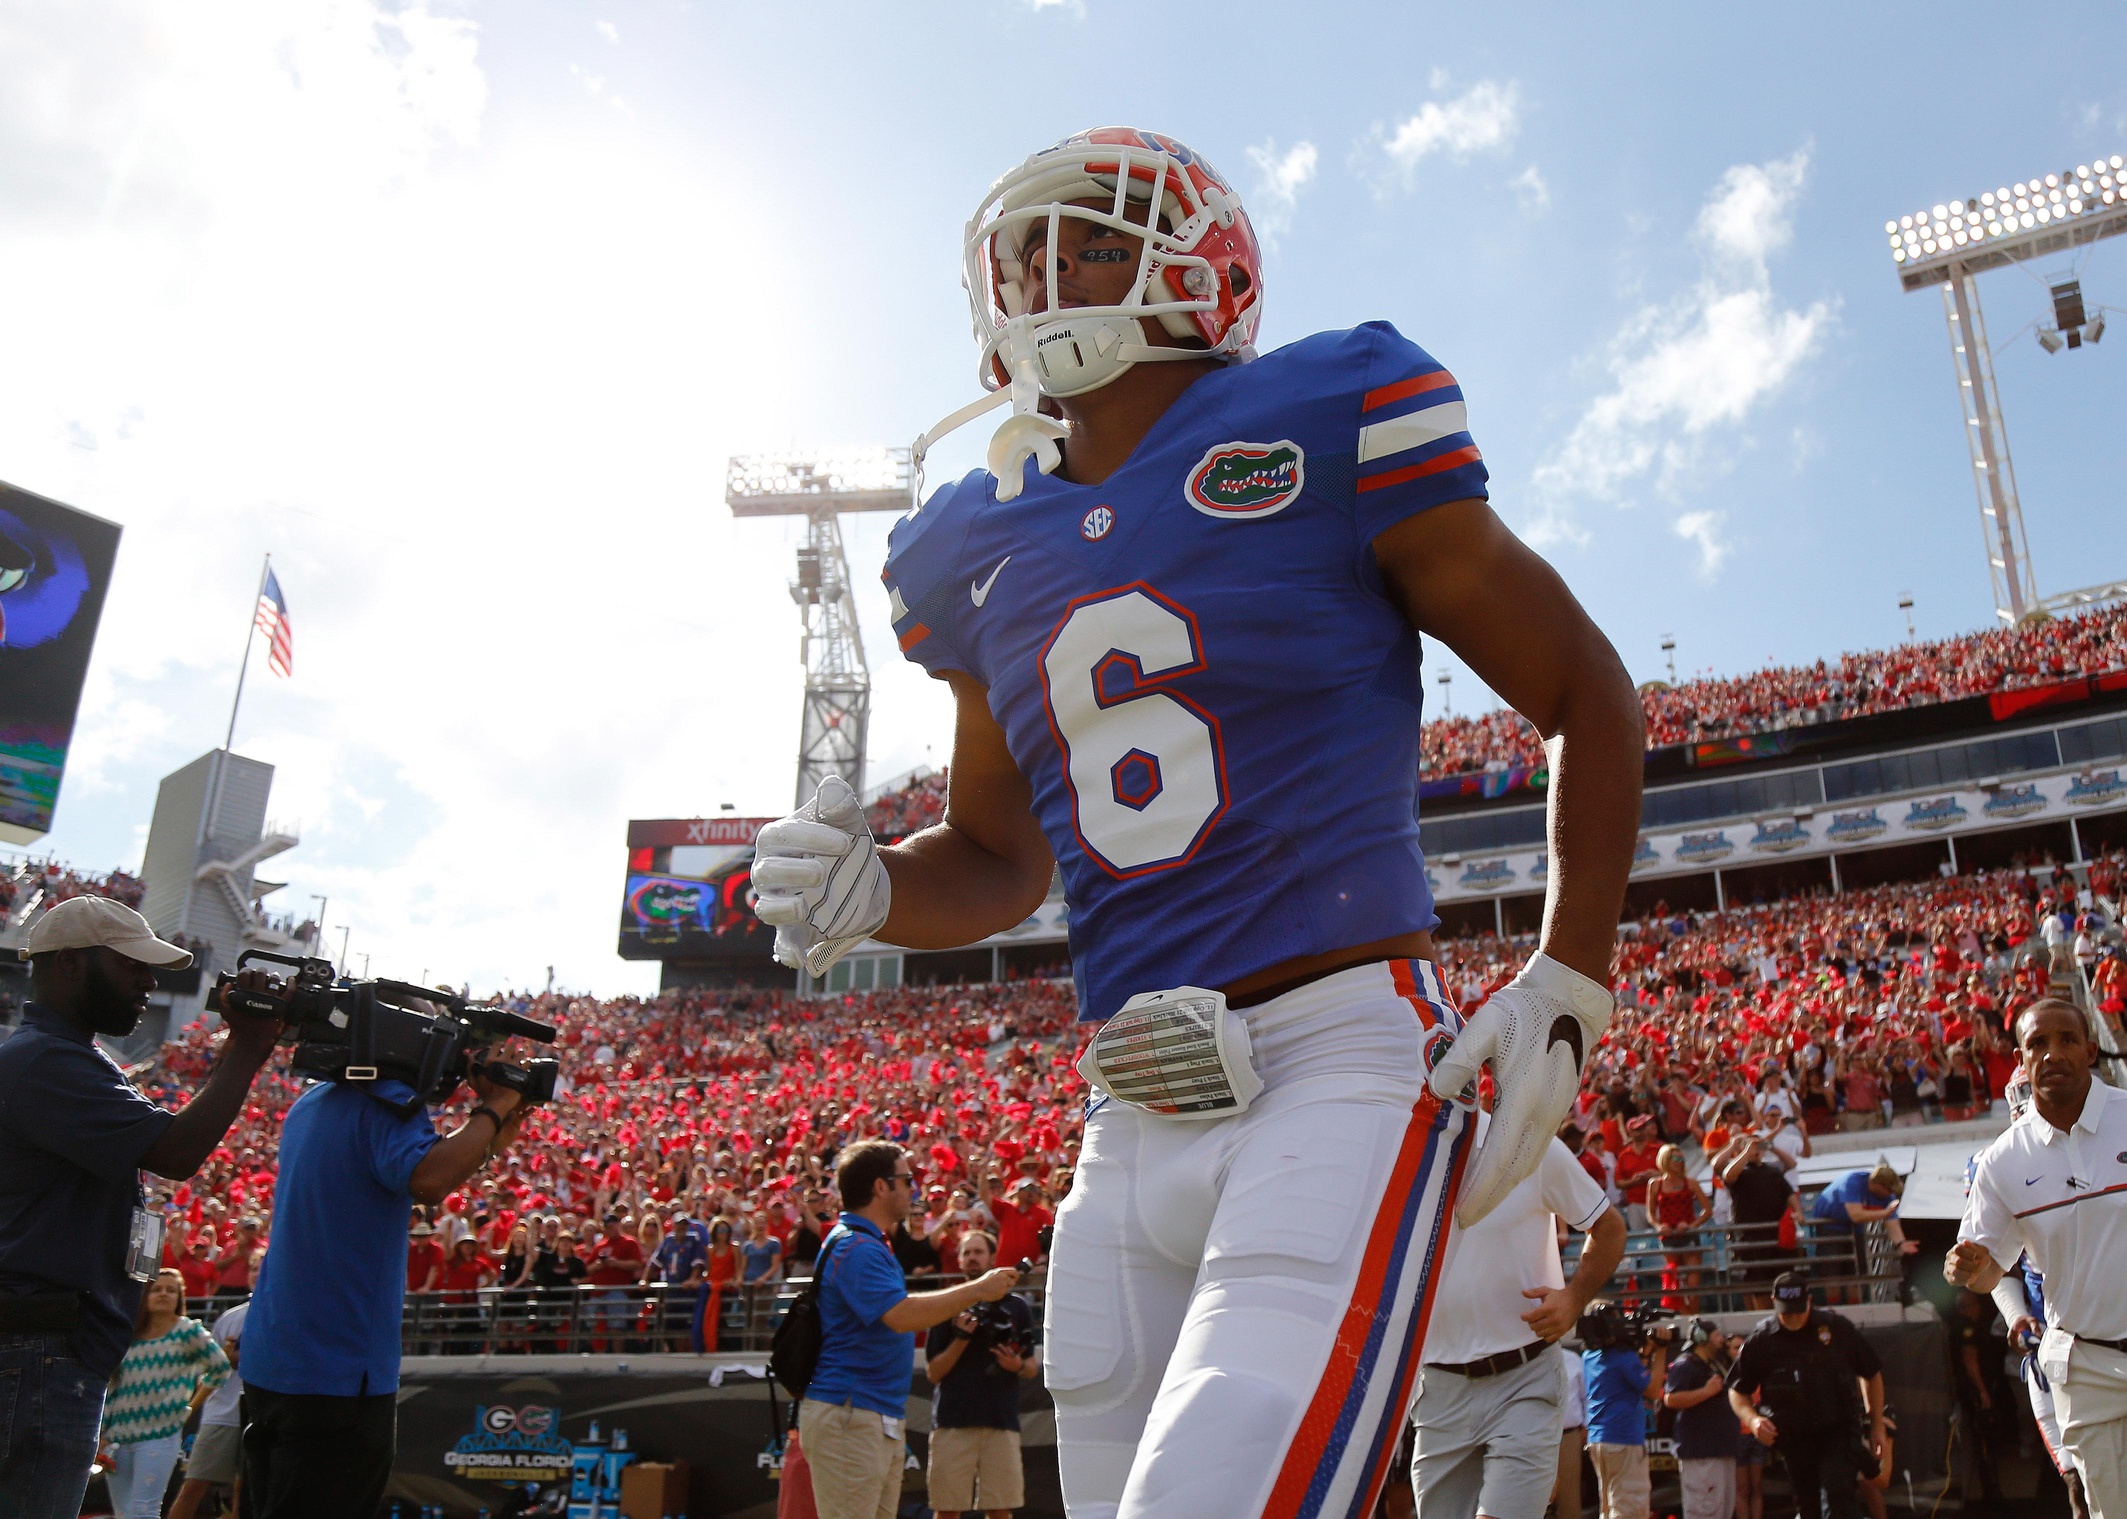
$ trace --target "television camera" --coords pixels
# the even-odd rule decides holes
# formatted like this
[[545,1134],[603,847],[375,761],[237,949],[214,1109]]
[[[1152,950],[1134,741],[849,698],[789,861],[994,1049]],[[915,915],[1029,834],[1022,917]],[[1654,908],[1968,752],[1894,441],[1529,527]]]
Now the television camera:
[[1679,1336],[1677,1324],[1654,1305],[1625,1305],[1599,1299],[1583,1313],[1576,1324],[1576,1335],[1585,1349],[1598,1351],[1616,1348],[1642,1349],[1654,1343],[1674,1345]]
[[[1022,1333],[1011,1312],[1000,1301],[975,1304],[968,1312],[976,1327],[967,1334],[970,1356],[985,1356],[992,1347],[1008,1349],[1024,1358],[1034,1347]],[[1033,1267],[1031,1260],[1023,1259],[1015,1265],[1023,1281],[1031,1274]],[[1003,1376],[1010,1376],[991,1359],[987,1368],[989,1372]]]
[[266,989],[243,988],[229,971],[216,976],[216,1003],[232,1013],[283,1019],[282,1044],[292,1045],[291,1069],[312,1078],[355,1083],[395,1080],[413,1088],[413,1100],[391,1105],[403,1113],[445,1101],[472,1074],[521,1093],[528,1104],[551,1101],[560,1069],[557,1059],[534,1059],[519,1065],[483,1058],[483,1051],[513,1036],[551,1045],[557,1036],[552,1026],[436,989],[385,979],[355,981],[337,977],[330,961],[251,949],[238,956],[238,973],[261,961],[289,968]]

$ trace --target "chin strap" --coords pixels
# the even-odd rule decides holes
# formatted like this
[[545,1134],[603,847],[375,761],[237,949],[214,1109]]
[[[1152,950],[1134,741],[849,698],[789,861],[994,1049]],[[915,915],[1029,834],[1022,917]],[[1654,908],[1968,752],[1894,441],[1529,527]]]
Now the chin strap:
[[1053,473],[1061,464],[1060,442],[1070,434],[1070,423],[1040,413],[1042,393],[1033,363],[1029,318],[1011,319],[1021,329],[1014,334],[1013,351],[1023,355],[1013,365],[1012,384],[952,412],[915,441],[910,451],[918,506],[922,497],[922,463],[930,447],[946,435],[1006,401],[1012,402],[1013,412],[994,432],[986,457],[987,468],[996,479],[998,501],[1010,501],[1024,488],[1024,463],[1031,456],[1041,473]]

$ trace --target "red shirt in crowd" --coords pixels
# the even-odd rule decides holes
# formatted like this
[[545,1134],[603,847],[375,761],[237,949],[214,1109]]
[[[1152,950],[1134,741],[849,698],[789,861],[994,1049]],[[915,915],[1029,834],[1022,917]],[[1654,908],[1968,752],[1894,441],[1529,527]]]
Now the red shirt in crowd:
[[444,1260],[444,1252],[431,1236],[411,1238],[409,1246],[407,1284],[409,1291],[419,1292],[429,1289],[432,1273],[440,1269]]
[[1038,1237],[1040,1229],[1053,1224],[1054,1214],[1033,1201],[1023,1208],[999,1198],[992,1200],[989,1206],[998,1223],[998,1241],[997,1262],[1001,1265],[1015,1265],[1020,1259],[1037,1260],[1043,1255]]
[[588,1279],[591,1284],[599,1286],[619,1286],[633,1284],[641,1279],[644,1255],[638,1239],[616,1233],[602,1239],[591,1251]]

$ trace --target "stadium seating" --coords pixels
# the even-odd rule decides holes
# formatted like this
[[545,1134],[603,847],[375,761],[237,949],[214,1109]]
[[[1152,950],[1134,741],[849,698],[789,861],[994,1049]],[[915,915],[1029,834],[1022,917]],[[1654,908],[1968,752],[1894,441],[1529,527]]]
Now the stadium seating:
[[[1841,656],[1837,662],[1763,669],[1735,677],[1708,676],[1641,692],[1648,746],[1653,748],[1856,717],[2127,668],[2127,607],[2111,606],[2074,617]],[[1423,725],[1421,765],[1428,778],[1542,764],[1542,747],[1534,729],[1516,714],[1503,709],[1473,716],[1438,718]]]
[[[593,1221],[615,1207],[636,1214],[709,1192],[714,1207],[789,1234],[799,1193],[825,1179],[819,1152],[861,1136],[886,1135],[907,1144],[926,1188],[948,1188],[986,1172],[1056,1184],[1072,1163],[1082,1128],[1071,983],[1042,980],[960,987],[902,988],[808,1001],[780,992],[669,992],[653,998],[513,997],[511,1006],[558,1024],[568,1091],[530,1122],[481,1219],[490,1237],[527,1212],[572,1212]],[[2012,1062],[2003,1024],[2059,974],[2050,941],[2086,955],[2096,994],[2116,1020],[2127,988],[2113,927],[2127,859],[2115,854],[2091,866],[2086,903],[2072,881],[2009,871],[1700,914],[1658,913],[1622,932],[1615,970],[1623,1004],[1613,1030],[1591,1061],[1580,1116],[1620,1150],[1628,1118],[1651,1113],[1664,1137],[1702,1140],[1729,1094],[1762,1106],[1768,1073],[1809,1128],[1915,1123],[1981,1109],[1998,1096]],[[296,1087],[270,1070],[224,1145],[191,1184],[174,1189],[178,1240],[201,1229],[222,1240],[245,1212],[270,1217],[275,1133]],[[1512,975],[1533,944],[1482,936],[1442,944],[1446,982],[1467,1007]],[[205,1077],[214,1040],[197,1024],[170,1046],[149,1090],[164,1103],[181,1102]],[[461,1194],[445,1206],[454,1215],[480,1214],[482,1198]],[[2041,925],[2065,900],[2071,916],[2064,933]]]

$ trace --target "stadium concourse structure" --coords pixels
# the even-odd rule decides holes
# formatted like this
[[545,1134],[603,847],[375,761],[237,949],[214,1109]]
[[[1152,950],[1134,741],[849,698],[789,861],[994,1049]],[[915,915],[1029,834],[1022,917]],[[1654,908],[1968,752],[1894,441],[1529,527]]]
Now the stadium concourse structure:
[[[1661,902],[1672,910],[1703,910],[2007,867],[2078,866],[2105,849],[2127,845],[2127,667],[1954,699],[1652,748],[1646,756],[1646,793],[1625,918],[1643,919]],[[1533,933],[1540,922],[1548,869],[1541,765],[1509,764],[1484,771],[1421,781],[1421,834],[1444,935]],[[1023,924],[966,949],[921,954],[867,941],[810,990],[833,993],[909,984],[994,981],[1061,972],[1069,963],[1068,914],[1058,882],[1047,899]],[[900,807],[905,824],[922,826],[925,808]],[[874,804],[874,819],[897,810],[891,795]]]

